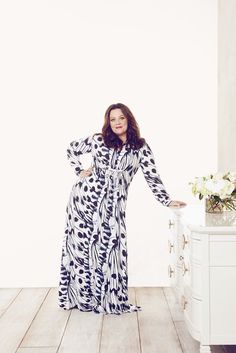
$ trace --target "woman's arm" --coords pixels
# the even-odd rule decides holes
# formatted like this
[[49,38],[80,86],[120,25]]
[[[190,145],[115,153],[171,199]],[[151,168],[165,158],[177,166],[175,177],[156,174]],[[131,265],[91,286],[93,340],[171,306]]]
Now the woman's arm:
[[73,167],[75,174],[79,176],[80,172],[84,169],[83,168],[82,164],[80,160],[80,155],[82,154],[91,152],[92,148],[92,140],[94,135],[90,135],[90,136],[76,140],[72,141],[67,149],[67,157],[71,166]]
[[152,151],[149,145],[146,143],[142,148],[142,155],[140,163],[142,171],[146,180],[156,199],[165,206],[169,206],[170,202],[172,201],[170,196],[166,190],[156,166],[155,161],[155,159]]

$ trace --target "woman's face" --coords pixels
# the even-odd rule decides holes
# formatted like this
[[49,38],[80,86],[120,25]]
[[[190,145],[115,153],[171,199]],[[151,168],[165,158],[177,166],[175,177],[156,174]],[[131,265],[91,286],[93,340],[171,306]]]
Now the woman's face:
[[115,108],[117,109],[112,109],[110,112],[110,124],[112,131],[118,135],[126,135],[126,133],[128,126],[128,121],[127,119],[119,108]]

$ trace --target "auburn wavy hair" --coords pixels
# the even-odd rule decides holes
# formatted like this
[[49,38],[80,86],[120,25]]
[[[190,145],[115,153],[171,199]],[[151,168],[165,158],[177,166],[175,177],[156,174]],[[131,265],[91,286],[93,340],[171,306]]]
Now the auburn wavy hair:
[[137,122],[134,116],[130,110],[125,104],[121,103],[110,104],[105,113],[104,120],[104,124],[102,128],[102,134],[105,144],[109,147],[115,148],[119,148],[122,146],[122,142],[118,135],[113,132],[110,126],[110,114],[111,110],[119,108],[127,119],[127,129],[126,133],[127,135],[127,144],[130,148],[134,149],[138,149],[142,147],[145,143],[145,139],[140,136],[140,130]]

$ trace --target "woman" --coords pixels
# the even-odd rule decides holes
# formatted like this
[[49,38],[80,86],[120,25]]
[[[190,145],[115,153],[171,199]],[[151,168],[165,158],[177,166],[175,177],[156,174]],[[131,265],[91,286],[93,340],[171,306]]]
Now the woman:
[[[127,249],[125,215],[126,204],[129,186],[135,174],[140,166],[147,182],[153,193],[155,198],[165,206],[174,207],[181,207],[186,205],[183,201],[172,201],[161,180],[156,167],[152,151],[145,139],[140,137],[140,132],[136,120],[128,107],[121,103],[109,105],[105,114],[105,122],[101,133],[96,133],[85,138],[81,138],[77,141],[72,141],[67,151],[67,157],[78,178],[72,189],[66,211],[66,219],[65,234],[63,240],[59,289],[59,306],[66,310],[77,307],[80,311],[92,311],[96,313],[117,314],[142,310],[140,306],[134,305],[128,302]],[[80,160],[80,154],[91,152],[93,163],[89,170],[84,170]]]

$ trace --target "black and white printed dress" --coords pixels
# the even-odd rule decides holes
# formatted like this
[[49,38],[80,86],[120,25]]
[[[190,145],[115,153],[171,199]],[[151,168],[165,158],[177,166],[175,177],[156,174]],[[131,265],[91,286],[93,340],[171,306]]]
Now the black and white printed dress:
[[[76,308],[82,311],[92,311],[96,313],[117,314],[142,310],[140,306],[128,303],[127,246],[125,212],[129,186],[140,165],[144,176],[156,199],[165,206],[169,205],[171,199],[163,184],[157,169],[152,151],[147,142],[138,150],[132,150],[126,142],[119,151],[105,146],[102,134],[97,133],[71,142],[67,150],[67,157],[78,178],[72,188],[66,210],[65,232],[63,238],[60,277],[58,296],[58,305],[65,310]],[[91,175],[84,177],[78,175],[83,168],[79,155],[91,152],[93,168]]]

